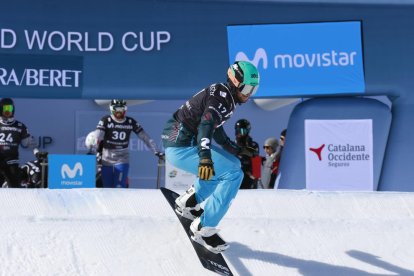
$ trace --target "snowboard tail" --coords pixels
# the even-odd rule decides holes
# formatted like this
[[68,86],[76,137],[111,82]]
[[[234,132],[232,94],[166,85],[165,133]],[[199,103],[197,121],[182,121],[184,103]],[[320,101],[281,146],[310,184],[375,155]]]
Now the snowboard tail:
[[180,195],[162,186],[161,191],[167,200],[169,204],[178,218],[192,244],[195,251],[198,257],[204,268],[208,269],[221,275],[233,276],[233,275],[229,267],[221,253],[215,254],[196,242],[192,240],[190,232],[190,226],[192,221],[188,219],[181,216],[175,212],[175,199]]

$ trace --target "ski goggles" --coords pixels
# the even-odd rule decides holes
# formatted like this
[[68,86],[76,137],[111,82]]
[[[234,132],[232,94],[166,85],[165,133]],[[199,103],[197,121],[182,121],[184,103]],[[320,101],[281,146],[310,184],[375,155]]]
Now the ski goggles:
[[238,128],[237,130],[238,134],[242,135],[243,136],[247,135],[249,132],[250,131],[246,128]]
[[124,107],[115,107],[113,108],[114,112],[122,112],[126,111],[127,107],[126,109],[126,106],[122,106]]
[[3,109],[2,112],[5,113],[13,113],[13,109],[14,109],[13,105],[3,105]]
[[112,113],[121,113],[126,112],[127,108],[127,106],[113,106],[111,109]]
[[254,95],[257,91],[259,86],[258,85],[254,86],[246,84],[241,83],[238,88],[242,94],[246,96],[250,96]]

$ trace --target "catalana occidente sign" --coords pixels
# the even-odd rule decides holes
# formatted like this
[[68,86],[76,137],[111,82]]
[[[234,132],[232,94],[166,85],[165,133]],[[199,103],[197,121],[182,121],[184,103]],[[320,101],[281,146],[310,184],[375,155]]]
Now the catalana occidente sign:
[[310,190],[369,191],[373,191],[373,145],[372,122],[371,118],[361,120],[305,120],[305,149],[306,171],[306,188]]

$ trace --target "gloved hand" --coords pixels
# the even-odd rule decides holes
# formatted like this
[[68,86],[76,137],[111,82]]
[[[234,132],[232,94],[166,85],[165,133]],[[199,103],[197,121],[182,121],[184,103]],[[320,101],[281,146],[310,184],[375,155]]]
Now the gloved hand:
[[98,138],[96,136],[95,131],[92,131],[86,136],[85,140],[85,144],[88,149],[95,148],[97,147],[98,143]]
[[157,152],[153,153],[160,159],[163,160],[165,159],[165,153],[163,152]]
[[238,155],[242,156],[253,157],[257,155],[258,155],[258,151],[255,149],[251,147],[243,147],[238,154]]
[[48,156],[48,152],[39,152],[34,156],[38,159],[46,159]]
[[35,154],[36,159],[43,159],[47,158],[48,154],[48,152],[42,152],[38,150],[40,149],[36,148],[33,150],[34,156]]
[[214,168],[212,160],[208,158],[204,158],[199,161],[198,172],[198,177],[202,180],[209,180],[215,175]]

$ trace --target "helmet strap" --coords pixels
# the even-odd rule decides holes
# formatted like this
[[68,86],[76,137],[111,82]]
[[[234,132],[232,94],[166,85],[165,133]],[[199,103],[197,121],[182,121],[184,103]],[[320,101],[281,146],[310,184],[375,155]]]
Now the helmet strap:
[[227,73],[228,77],[231,82],[236,88],[239,87],[240,83],[240,81],[238,81],[234,74],[233,70],[230,68],[229,68]]

